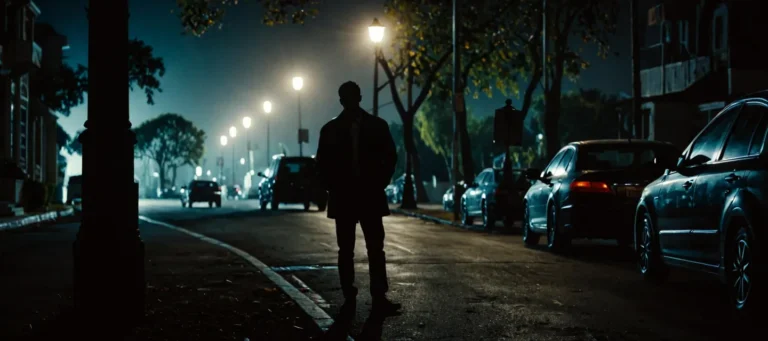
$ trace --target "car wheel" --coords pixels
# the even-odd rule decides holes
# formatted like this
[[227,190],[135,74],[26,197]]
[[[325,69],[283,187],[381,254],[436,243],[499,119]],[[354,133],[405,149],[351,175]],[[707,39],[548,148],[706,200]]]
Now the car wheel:
[[738,319],[750,319],[755,317],[755,312],[761,308],[760,301],[764,298],[762,288],[764,276],[762,265],[758,262],[763,258],[758,258],[758,249],[750,229],[744,225],[735,232],[733,236],[727,239],[725,248],[726,252],[725,259],[727,287],[729,299],[729,304]]
[[495,219],[493,211],[493,207],[488,204],[486,200],[484,200],[482,205],[483,209],[482,215],[483,221],[483,225],[486,230],[492,230],[495,224]]
[[214,202],[210,201],[207,203],[209,204],[209,208],[212,208],[213,207],[213,203]]
[[657,234],[653,225],[652,218],[649,213],[645,212],[640,222],[641,228],[639,232],[637,249],[639,270],[645,279],[659,282],[664,280],[668,274],[668,269],[661,259],[660,246],[658,240]]
[[181,205],[183,208],[186,207],[186,203],[183,201],[181,201]]
[[469,214],[468,209],[464,200],[462,200],[461,205],[461,210],[462,224],[465,225],[472,225],[474,221],[473,216],[472,218]]
[[531,246],[538,245],[540,238],[540,234],[536,233],[537,232],[532,231],[532,226],[530,225],[530,221],[529,210],[527,204],[524,204],[525,206],[522,224],[523,241],[526,246]]
[[310,202],[304,202],[303,207],[304,205],[304,210],[307,211],[309,211],[311,205]]
[[267,208],[268,204],[266,200],[259,199],[260,203],[260,207],[262,211],[265,211]]
[[194,207],[193,206],[193,202],[191,201],[187,203],[187,207],[190,208]]
[[567,237],[563,232],[559,224],[557,211],[555,205],[551,203],[547,211],[547,247],[552,251],[561,251],[565,249],[570,245],[570,241]]
[[221,208],[222,202],[221,204],[221,200],[217,200],[216,202],[216,206],[217,208]]
[[279,206],[279,201],[273,196],[270,206],[271,210],[278,210]]

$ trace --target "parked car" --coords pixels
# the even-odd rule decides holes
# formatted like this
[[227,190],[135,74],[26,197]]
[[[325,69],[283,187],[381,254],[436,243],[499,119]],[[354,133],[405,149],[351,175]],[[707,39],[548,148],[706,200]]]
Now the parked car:
[[217,207],[221,207],[222,196],[221,191],[221,187],[215,181],[201,180],[195,180],[190,182],[189,186],[183,186],[180,190],[181,206],[192,208],[194,203],[199,202],[208,202],[209,207],[213,207],[214,203]]
[[228,200],[238,200],[243,196],[242,191],[239,185],[229,185],[231,186],[226,186],[227,190],[226,191],[226,196]]
[[737,316],[746,317],[764,309],[762,298],[766,297],[767,290],[765,273],[766,265],[764,255],[760,253],[765,243],[765,223],[768,216],[768,152],[765,147],[768,122],[768,95],[736,101],[724,108],[694,139],[673,165],[643,191],[635,216],[635,248],[639,261],[639,268],[644,277],[655,280],[665,279],[670,267],[683,267],[715,275],[726,284],[730,305]]
[[461,210],[462,224],[471,225],[476,217],[481,217],[485,228],[490,229],[494,226],[496,221],[504,221],[505,225],[511,226],[513,221],[521,218],[523,196],[530,186],[530,182],[525,178],[525,170],[513,169],[510,184],[504,184],[504,171],[488,167],[480,173],[472,183],[465,185],[466,189],[461,198]]
[[570,143],[558,152],[543,171],[531,169],[527,173],[529,178],[536,181],[524,196],[523,239],[526,245],[538,245],[540,235],[545,234],[549,250],[566,249],[573,238],[616,239],[620,245],[631,245],[633,238],[633,217],[641,194],[645,186],[663,174],[665,169],[674,166],[676,158],[680,153],[679,149],[668,143],[642,140],[595,140]]
[[325,211],[328,199],[327,192],[318,186],[316,163],[315,159],[311,157],[289,157],[280,155],[273,158],[272,165],[264,172],[257,173],[263,178],[259,184],[259,197],[261,209],[265,211],[269,203],[271,210],[277,210],[280,203],[303,203],[305,210],[309,210],[311,203],[315,203],[320,211]]
[[[405,173],[391,183],[394,185],[393,194],[393,199],[394,197],[393,203],[397,204],[402,203],[403,199],[404,188],[405,182]],[[415,178],[412,174],[411,176],[413,187],[414,199],[417,194]]]
[[389,184],[385,189],[385,193],[387,197],[387,201],[390,203],[397,203],[397,195],[396,197],[397,191],[397,187],[393,184]]

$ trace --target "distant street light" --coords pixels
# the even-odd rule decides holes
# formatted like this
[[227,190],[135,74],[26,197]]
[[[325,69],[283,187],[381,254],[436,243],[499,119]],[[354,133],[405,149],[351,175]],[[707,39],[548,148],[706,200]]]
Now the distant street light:
[[302,131],[301,108],[300,91],[303,87],[303,77],[293,77],[292,82],[293,88],[297,91],[298,97],[297,104],[298,102],[298,125],[299,123],[298,138],[300,155],[298,156],[303,156],[303,148],[301,132]]
[[543,134],[539,133],[537,136],[537,140],[539,141],[543,140]]
[[231,126],[229,129],[229,135],[231,138],[235,138],[237,135],[237,128],[235,126]]
[[245,158],[241,158],[240,160],[240,164],[243,165],[245,165]]
[[375,44],[374,49],[374,70],[373,103],[373,115],[378,117],[378,111],[379,107],[378,102],[378,94],[380,90],[378,83],[378,61],[380,54],[380,44],[384,37],[385,27],[381,24],[376,17],[373,22],[368,28],[371,41]]
[[242,121],[243,125],[244,128],[246,129],[250,128],[252,122],[250,117],[246,116],[247,117],[244,117]]
[[202,176],[202,171],[203,173],[202,167],[198,166],[195,169],[195,176],[197,177]]
[[206,173],[207,176],[211,176],[211,170],[207,170]]
[[[253,147],[251,143],[250,137],[248,137],[247,142],[247,148],[248,158],[250,162],[251,170],[253,167]],[[243,127],[247,130],[250,128],[252,124],[252,120],[249,116],[245,116],[242,120]],[[247,131],[243,134],[248,135]]]
[[[224,159],[223,154],[224,152],[222,148],[220,161],[218,164],[220,168],[220,172],[218,176],[223,177],[224,169]],[[226,146],[228,142],[228,139],[226,135],[222,135],[220,138],[220,143],[222,146]]]
[[269,117],[272,111],[272,103],[269,101],[265,101],[263,104],[263,109],[265,113],[265,116],[267,116],[266,123],[266,128],[267,132],[266,139],[266,147],[267,161],[267,165],[269,165],[270,161],[270,122]]
[[220,138],[220,143],[222,146],[226,146],[228,142],[228,140],[227,136],[222,135]]
[[153,172],[152,176],[155,177],[159,177],[159,173],[157,172]]

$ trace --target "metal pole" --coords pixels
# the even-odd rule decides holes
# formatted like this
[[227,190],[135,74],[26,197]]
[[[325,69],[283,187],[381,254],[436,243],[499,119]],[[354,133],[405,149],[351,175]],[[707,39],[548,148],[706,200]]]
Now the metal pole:
[[546,107],[546,93],[548,90],[547,60],[547,51],[548,53],[547,38],[547,1],[543,0],[542,15],[542,68],[543,82],[545,94],[544,99],[545,109]]
[[271,159],[270,152],[270,121],[268,117],[267,120],[267,137],[266,146],[266,150],[267,162],[266,167],[269,167]]
[[232,176],[231,183],[233,187],[235,184],[235,143],[232,143]]
[[460,110],[458,99],[461,94],[459,92],[461,88],[460,83],[460,51],[458,47],[458,33],[457,31],[459,23],[458,13],[459,3],[460,0],[453,0],[453,25],[452,29],[453,33],[453,91],[454,99],[453,98],[454,109],[453,132],[451,167],[452,165],[452,185],[454,189],[453,194],[453,206],[454,220],[459,220],[459,214],[461,206],[458,184],[459,174],[459,147],[458,118]]
[[303,144],[301,138],[302,121],[301,118],[301,108],[300,91],[298,94],[298,111],[299,135],[299,145],[300,157],[303,156]]
[[374,75],[373,98],[373,114],[376,118],[379,116],[378,112],[379,108],[378,103],[379,95],[378,97],[379,92],[378,85],[378,62],[379,50],[377,46],[373,49],[375,50],[374,55],[375,55],[374,62]]

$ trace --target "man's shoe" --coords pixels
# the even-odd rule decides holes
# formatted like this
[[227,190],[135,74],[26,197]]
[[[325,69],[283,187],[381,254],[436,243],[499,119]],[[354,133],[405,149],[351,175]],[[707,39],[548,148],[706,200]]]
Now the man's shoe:
[[380,314],[387,315],[396,314],[402,307],[402,305],[398,303],[394,303],[385,297],[380,298],[374,298],[372,305],[372,312]]

